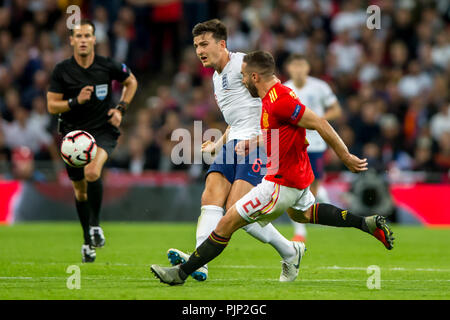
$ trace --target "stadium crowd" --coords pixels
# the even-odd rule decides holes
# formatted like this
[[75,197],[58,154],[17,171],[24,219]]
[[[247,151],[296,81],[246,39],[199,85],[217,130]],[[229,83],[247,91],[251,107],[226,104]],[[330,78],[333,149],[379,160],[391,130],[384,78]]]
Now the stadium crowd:
[[[0,3],[0,163],[6,164],[6,175],[21,176],[14,168],[34,160],[52,160],[56,169],[62,166],[56,147],[60,140],[56,132],[56,120],[46,112],[46,94],[50,75],[56,63],[72,55],[66,23],[66,8],[70,3],[79,5],[85,17],[92,19],[96,27],[96,53],[111,57],[128,65],[140,81],[138,95],[124,121],[118,147],[107,166],[128,170],[134,174],[140,174],[145,170],[189,170],[195,176],[201,175],[201,167],[173,164],[170,159],[172,147],[179,142],[170,140],[172,131],[178,128],[187,128],[193,131],[193,122],[201,119],[203,129],[218,128],[224,133],[226,126],[215,102],[211,79],[212,71],[202,67],[194,52],[190,30],[198,22],[217,17],[225,22],[229,30],[227,45],[229,50],[246,52],[256,49],[269,50],[276,58],[280,80],[287,80],[284,63],[291,53],[300,53],[306,56],[311,66],[311,75],[327,81],[335,92],[343,109],[343,117],[332,124],[355,155],[369,158],[369,165],[379,170],[400,170],[449,172],[450,165],[450,3],[445,0],[385,0],[381,1],[337,0],[280,0],[218,1],[194,0],[178,1],[156,0],[70,1],[58,0],[32,1],[24,0],[4,1]],[[369,5],[378,5],[381,10],[381,28],[372,30],[365,25],[369,14],[365,11]],[[329,170],[344,170],[333,152],[327,152],[326,164]],[[113,94],[120,95],[120,85],[115,85]]]

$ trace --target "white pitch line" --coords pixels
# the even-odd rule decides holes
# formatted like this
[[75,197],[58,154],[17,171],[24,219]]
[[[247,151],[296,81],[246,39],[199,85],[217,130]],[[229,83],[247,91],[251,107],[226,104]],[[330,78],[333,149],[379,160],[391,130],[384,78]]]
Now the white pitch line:
[[[158,281],[158,279],[152,278],[119,277],[112,276],[110,277],[95,277],[91,276],[87,277],[86,276],[81,279],[88,280],[109,280],[107,281],[116,280],[114,281],[121,280],[148,281]],[[450,279],[380,279],[381,282],[450,282]],[[364,282],[364,283],[368,280],[364,279],[298,279],[297,282]],[[67,278],[62,276],[63,277],[0,277],[0,279],[19,280],[34,280],[38,281],[43,280],[64,280]],[[213,278],[209,280],[212,282],[219,281],[242,281],[242,278]],[[279,282],[279,279],[252,279],[252,282]]]
[[[298,279],[297,282],[362,282],[366,283],[368,279],[359,279],[361,280],[355,279]],[[450,282],[450,279],[380,279],[381,282]],[[275,279],[252,279],[252,282],[280,282],[279,280]],[[212,281],[242,281],[243,279],[236,278],[222,279],[214,279],[209,280]]]
[[[390,271],[417,271],[440,272],[450,272],[450,269],[423,268],[410,268],[396,267],[386,268],[380,267],[381,270]],[[271,266],[244,265],[224,265],[220,266],[213,266],[216,268],[244,269],[279,269],[279,267]],[[367,270],[367,267],[352,267],[330,266],[323,266],[319,267],[314,267],[314,269],[340,270],[360,270],[364,271]],[[309,266],[301,266],[301,269],[309,269]]]
[[[428,272],[450,272],[450,269],[430,268],[415,268],[393,267],[388,268],[380,267],[383,271],[408,271],[413,272],[417,271]],[[216,265],[213,267],[219,269],[223,268],[236,269],[279,269],[279,266],[272,266],[250,265]],[[367,267],[338,266],[334,265],[335,266],[324,266],[314,267],[314,269],[339,270],[359,270],[363,271],[367,270]],[[96,263],[96,265],[107,266],[132,267],[146,267],[151,265],[149,264],[138,264],[116,263]],[[35,265],[70,265],[69,263],[59,262],[42,263],[30,262],[12,262],[12,264]],[[306,266],[302,266],[301,269],[308,269],[313,267]]]

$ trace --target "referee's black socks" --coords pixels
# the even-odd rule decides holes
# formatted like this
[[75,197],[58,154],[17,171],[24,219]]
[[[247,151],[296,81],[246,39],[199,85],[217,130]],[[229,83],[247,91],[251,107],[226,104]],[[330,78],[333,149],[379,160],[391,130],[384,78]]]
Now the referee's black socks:
[[222,237],[218,235],[213,231],[209,237],[198,247],[190,257],[188,261],[180,266],[180,277],[184,280],[192,273],[199,268],[203,266],[216,257],[223,251],[229,242],[230,238]]
[[87,187],[88,201],[92,209],[91,211],[89,223],[90,223],[90,226],[99,226],[99,217],[102,203],[103,193],[103,187],[102,180],[100,177],[98,180],[91,182],[87,182]]
[[343,210],[330,204],[324,203],[317,203],[312,206],[311,214],[310,223],[314,224],[318,224],[331,226],[338,227],[352,227],[357,228],[363,231],[368,232],[368,228],[364,218],[360,216],[352,214],[347,210]]
[[83,231],[84,240],[84,244],[90,244],[89,225],[89,221],[91,214],[92,209],[88,201],[80,201],[76,199],[75,200],[76,204],[76,208]]

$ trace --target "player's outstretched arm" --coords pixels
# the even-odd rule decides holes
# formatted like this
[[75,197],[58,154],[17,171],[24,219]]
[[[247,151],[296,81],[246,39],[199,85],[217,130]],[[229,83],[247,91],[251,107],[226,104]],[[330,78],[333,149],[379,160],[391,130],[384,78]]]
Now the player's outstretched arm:
[[355,173],[367,170],[367,159],[360,159],[354,155],[349,152],[347,147],[345,144],[336,132],[330,125],[327,120],[316,115],[312,110],[305,108],[305,112],[300,120],[297,125],[304,128],[312,130],[316,130],[320,135],[326,142],[336,153],[343,163],[347,166],[350,171]]

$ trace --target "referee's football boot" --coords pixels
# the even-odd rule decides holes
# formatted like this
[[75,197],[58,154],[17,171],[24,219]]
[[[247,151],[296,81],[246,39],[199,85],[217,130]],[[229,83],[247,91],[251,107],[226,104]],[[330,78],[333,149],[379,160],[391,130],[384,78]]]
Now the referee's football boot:
[[101,227],[97,226],[95,227],[90,227],[89,232],[91,241],[91,245],[94,247],[99,248],[103,247],[105,244],[105,239],[103,231]]
[[96,253],[95,248],[91,247],[90,245],[84,244],[83,243],[81,250],[82,258],[82,262],[85,263],[91,263],[95,261],[96,257]]
[[381,242],[382,242],[385,247],[389,250],[393,249],[394,244],[394,240],[393,233],[390,228],[386,223],[385,217],[378,215],[372,215],[374,216],[369,216],[364,219],[368,227],[368,232]]
[[[167,255],[170,263],[174,266],[185,263],[189,258],[191,256],[177,249],[168,249]],[[207,265],[206,265],[199,268],[190,275],[196,280],[199,281],[204,281],[207,279],[208,275],[208,269]]]
[[160,282],[168,284],[172,286],[175,285],[180,285],[184,284],[185,280],[181,279],[179,275],[179,271],[180,267],[179,266],[169,267],[161,267],[157,265],[152,265],[150,269],[157,278],[160,279]]
[[302,242],[292,241],[293,245],[297,252],[294,262],[290,263],[286,261],[282,260],[282,271],[279,280],[281,282],[289,282],[293,281],[297,278],[301,261],[306,251],[306,248],[304,243]]

